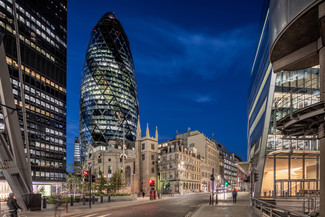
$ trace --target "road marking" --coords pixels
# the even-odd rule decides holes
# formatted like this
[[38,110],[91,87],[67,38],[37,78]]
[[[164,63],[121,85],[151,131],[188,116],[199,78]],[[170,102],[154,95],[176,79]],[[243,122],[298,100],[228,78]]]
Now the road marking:
[[192,212],[191,211],[184,217],[189,217],[190,216]]
[[105,217],[111,215],[111,213],[109,214],[107,214],[99,216],[97,217]]
[[82,217],[90,217],[98,214],[96,213],[94,214],[92,214],[84,216]]

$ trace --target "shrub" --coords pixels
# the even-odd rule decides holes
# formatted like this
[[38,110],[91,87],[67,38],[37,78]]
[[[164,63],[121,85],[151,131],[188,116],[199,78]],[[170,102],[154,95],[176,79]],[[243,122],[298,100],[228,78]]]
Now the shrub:
[[127,193],[121,194],[123,193],[120,193],[116,194],[111,194],[111,196],[129,196],[132,195]]

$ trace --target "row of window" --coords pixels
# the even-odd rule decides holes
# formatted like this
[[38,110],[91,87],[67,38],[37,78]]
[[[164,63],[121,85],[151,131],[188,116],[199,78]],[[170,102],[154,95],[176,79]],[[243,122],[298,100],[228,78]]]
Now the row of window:
[[41,178],[55,180],[62,180],[66,178],[66,174],[64,173],[60,173],[48,172],[32,171],[32,176],[36,178],[37,180],[37,178]]
[[[26,74],[32,77],[32,78],[36,78],[36,80],[40,81],[47,85],[51,86],[51,87],[56,89],[64,93],[66,93],[66,89],[59,85],[48,79],[36,72],[32,70],[26,66],[22,64],[21,67],[22,71]],[[16,69],[18,69],[18,63],[14,60],[11,58],[7,56],[6,59],[8,65],[12,66]],[[35,93],[35,89],[31,87],[30,88],[30,92]],[[15,83],[13,84],[19,85],[19,81],[15,81]],[[26,89],[27,90],[29,91],[28,87],[26,87],[28,85],[25,85]],[[63,106],[63,105],[64,104],[60,105]],[[52,102],[52,99],[51,100]]]
[[43,149],[47,151],[49,150],[62,152],[65,153],[66,151],[66,149],[61,147],[51,145],[38,142],[37,140],[35,143],[35,147]]
[[52,160],[51,161],[34,158],[31,158],[30,160],[32,165],[37,166],[45,167],[56,168],[63,168],[63,163],[61,162],[56,162]]
[[[55,43],[52,39],[53,39],[57,41],[59,43],[64,47],[66,48],[66,43],[61,40],[55,33],[55,32],[51,30],[55,30],[54,26],[49,23],[43,16],[42,19],[46,24],[50,26],[50,28],[49,28],[42,24],[41,23],[38,19],[31,15],[20,6],[16,2],[16,7],[18,10],[20,14],[24,15],[24,18],[20,15],[18,15],[18,20],[22,23],[31,28],[35,31],[43,38],[54,46],[58,48],[59,50],[59,45]],[[10,14],[13,14],[12,8],[8,5],[5,5],[4,1],[0,0],[0,6],[1,6],[7,10]],[[8,0],[6,1],[12,4],[12,0]],[[40,29],[36,28],[37,25]],[[50,37],[52,38],[51,40]]]

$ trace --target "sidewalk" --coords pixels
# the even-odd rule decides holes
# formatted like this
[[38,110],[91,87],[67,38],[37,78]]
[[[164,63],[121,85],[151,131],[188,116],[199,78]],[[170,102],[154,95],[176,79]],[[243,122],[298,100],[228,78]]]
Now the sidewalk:
[[[65,214],[65,205],[63,204],[64,208],[61,212],[61,216],[71,216],[69,217],[78,216],[79,213],[85,214],[89,214],[94,212],[94,210],[99,211],[105,210],[109,208],[113,208],[126,207],[132,205],[144,204],[149,203],[154,203],[158,201],[172,199],[176,197],[163,197],[162,199],[158,199],[150,201],[149,197],[141,198],[143,197],[137,197],[137,200],[129,201],[122,201],[110,202],[108,203],[107,201],[103,203],[97,202],[95,204],[91,204],[92,209],[89,209],[89,205],[86,201],[86,205],[82,205],[82,202],[78,203],[75,203],[72,207],[69,205],[67,214]],[[22,212],[22,214],[27,216],[28,217],[54,217],[55,210],[53,206],[46,209],[42,209],[41,211],[32,211],[34,212],[28,211]]]
[[226,198],[224,201],[224,196],[219,194],[219,201],[218,205],[211,205],[205,204],[200,207],[191,217],[212,217],[216,216],[221,217],[258,217],[250,206],[249,201],[249,193],[247,192],[239,192],[238,194],[237,203],[234,204],[232,200],[231,194],[227,194]]

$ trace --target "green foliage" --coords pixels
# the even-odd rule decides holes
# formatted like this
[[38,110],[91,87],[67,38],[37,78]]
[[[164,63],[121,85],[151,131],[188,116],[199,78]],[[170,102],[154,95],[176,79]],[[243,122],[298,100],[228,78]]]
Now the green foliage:
[[104,189],[106,189],[108,185],[108,180],[106,179],[101,171],[99,171],[99,175],[97,176],[96,177],[96,190],[102,194]]
[[80,163],[79,164],[73,165],[74,164],[69,164],[68,169],[68,171],[74,171],[69,173],[66,179],[67,189],[71,192],[78,189],[82,189],[83,175],[81,175],[81,173],[82,167]]
[[50,197],[46,197],[46,203],[49,204],[55,204],[56,200],[53,196],[48,196]]
[[120,169],[118,170],[114,173],[110,179],[108,184],[108,188],[109,190],[113,190],[115,192],[123,188],[125,184],[123,181],[124,180],[123,178],[123,174],[121,170]]
[[125,194],[119,193],[121,194],[111,194],[111,196],[130,196],[132,194],[124,193]]
[[[53,196],[49,196],[45,198],[47,199],[46,200],[47,204],[55,204],[56,202],[56,200],[57,198]],[[61,200],[63,203],[68,202],[70,203],[70,197],[62,197]],[[77,196],[73,198],[74,202],[80,202],[81,198],[80,196]]]

